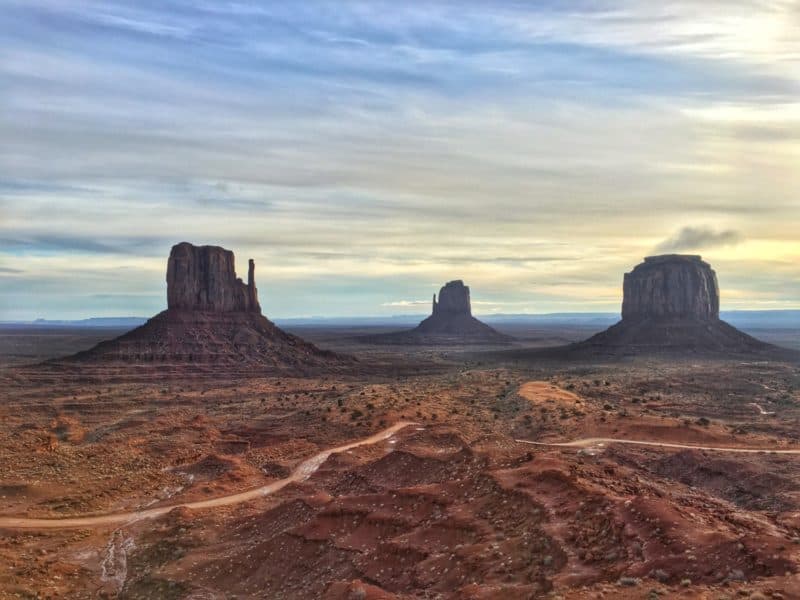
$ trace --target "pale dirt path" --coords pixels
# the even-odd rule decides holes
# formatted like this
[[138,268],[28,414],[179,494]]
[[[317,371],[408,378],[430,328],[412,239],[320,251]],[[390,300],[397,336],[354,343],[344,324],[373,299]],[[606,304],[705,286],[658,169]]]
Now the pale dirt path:
[[749,403],[749,405],[755,407],[759,414],[763,416],[768,416],[775,415],[775,411],[767,411],[757,403],[753,402],[754,403]]
[[800,449],[743,448],[692,445],[664,442],[660,442],[611,438],[584,438],[567,442],[539,442],[519,439],[515,440],[516,442],[534,445],[553,447],[585,448],[589,447],[615,443],[681,449],[742,453],[760,453],[781,454],[800,455]]
[[143,519],[153,518],[167,513],[175,508],[204,509],[237,504],[272,494],[294,482],[305,480],[319,468],[331,454],[342,452],[359,446],[372,444],[391,438],[397,431],[416,423],[402,421],[367,438],[320,452],[300,463],[288,477],[257,488],[234,494],[200,501],[181,503],[137,511],[91,516],[46,519],[42,518],[0,517],[0,528],[27,529],[53,529],[78,528],[129,523]]

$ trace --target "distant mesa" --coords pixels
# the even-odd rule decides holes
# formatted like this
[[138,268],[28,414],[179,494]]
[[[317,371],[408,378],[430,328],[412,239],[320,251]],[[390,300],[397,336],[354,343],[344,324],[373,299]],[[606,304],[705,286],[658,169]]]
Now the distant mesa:
[[103,342],[70,358],[81,361],[116,361],[128,363],[193,364],[211,365],[222,364],[259,365],[282,369],[302,366],[323,367],[351,360],[319,348],[282,330],[262,315],[255,283],[255,263],[249,260],[247,283],[236,277],[233,252],[217,246],[196,246],[184,241],[172,247],[167,265],[167,309],[150,319],[143,325],[115,339]]
[[499,332],[472,316],[471,308],[470,289],[459,279],[447,283],[440,289],[438,297],[434,293],[432,304],[432,314],[421,322],[417,327],[411,330],[362,337],[361,340],[372,343],[399,344],[508,344],[514,339]]
[[746,354],[780,349],[760,341],[740,331],[719,318],[720,294],[716,273],[700,256],[669,254],[649,257],[624,276],[623,289],[622,320],[608,329],[584,341],[568,347],[569,353],[603,355],[669,353],[713,354]]

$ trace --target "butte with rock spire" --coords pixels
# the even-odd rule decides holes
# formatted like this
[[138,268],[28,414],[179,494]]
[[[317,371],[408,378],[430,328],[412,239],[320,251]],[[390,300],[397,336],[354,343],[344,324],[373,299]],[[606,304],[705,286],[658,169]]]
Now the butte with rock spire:
[[282,330],[262,315],[255,283],[255,262],[249,259],[248,278],[246,283],[236,276],[234,253],[219,246],[197,246],[183,242],[172,247],[167,264],[167,309],[148,320],[145,324],[115,339],[103,342],[70,358],[81,362],[134,363],[164,365],[245,365],[269,367],[280,369],[302,367],[325,367],[349,362],[348,358],[321,350],[312,344]]

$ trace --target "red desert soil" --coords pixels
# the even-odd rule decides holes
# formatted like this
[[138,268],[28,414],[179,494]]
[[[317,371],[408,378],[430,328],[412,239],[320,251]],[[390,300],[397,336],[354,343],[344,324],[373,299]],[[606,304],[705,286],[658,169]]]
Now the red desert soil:
[[201,501],[174,504],[146,510],[102,515],[56,519],[43,519],[0,517],[0,528],[27,529],[46,529],[77,528],[124,523],[132,523],[138,520],[153,518],[167,513],[176,508],[195,509],[205,509],[233,505],[275,493],[291,483],[305,480],[318,469],[321,464],[332,454],[349,450],[358,446],[372,444],[385,440],[401,429],[414,423],[400,422],[367,438],[323,451],[300,463],[289,476],[266,485],[242,492]]
[[[21,367],[2,374],[0,402],[0,597],[41,598],[436,598],[798,598],[800,551],[800,373],[796,365],[769,363],[638,364],[536,368],[439,361],[435,369],[366,375],[320,374],[301,377],[193,373],[185,377],[140,371],[127,377],[116,368],[59,372]],[[722,452],[694,447],[789,450],[793,453]],[[584,441],[597,437],[663,445]],[[753,401],[773,415],[754,412]]]
[[582,399],[576,394],[563,389],[552,383],[547,381],[529,381],[520,386],[518,394],[523,398],[529,401],[535,405],[539,405],[546,402],[561,404],[571,407],[582,403]]

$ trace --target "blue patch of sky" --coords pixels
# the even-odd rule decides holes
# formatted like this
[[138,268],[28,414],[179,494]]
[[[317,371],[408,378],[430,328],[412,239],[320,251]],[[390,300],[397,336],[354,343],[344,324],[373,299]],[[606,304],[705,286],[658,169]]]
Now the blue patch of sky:
[[[270,4],[267,12],[246,16],[190,9],[181,3],[133,10],[117,5],[121,18],[109,19],[116,5],[91,11],[56,11],[18,7],[6,16],[13,25],[2,36],[9,42],[86,58],[112,73],[117,65],[157,71],[178,81],[206,82],[280,96],[295,97],[304,92],[322,94],[327,86],[376,86],[384,90],[418,90],[430,93],[496,96],[515,88],[551,97],[574,97],[601,102],[629,102],[638,94],[663,96],[694,95],[728,97],[738,94],[764,93],[787,94],[797,91],[795,82],[734,69],[708,61],[648,56],[610,48],[555,41],[527,40],[498,26],[491,17],[491,7],[486,8],[487,19],[480,19],[474,9],[465,16],[470,26],[448,26],[437,20],[430,25],[419,19],[390,30],[388,22],[382,28],[365,19],[327,18],[329,11],[295,10]],[[143,96],[159,95],[159,90],[140,90]],[[154,21],[153,32],[142,24]],[[554,5],[536,10],[557,11]],[[341,5],[341,12],[347,14],[347,3]],[[298,92],[297,83],[307,86]]]

